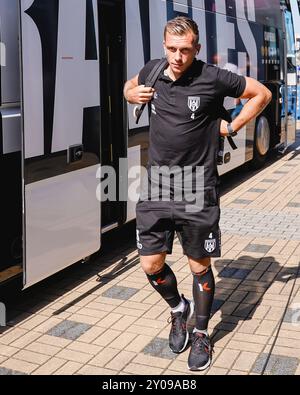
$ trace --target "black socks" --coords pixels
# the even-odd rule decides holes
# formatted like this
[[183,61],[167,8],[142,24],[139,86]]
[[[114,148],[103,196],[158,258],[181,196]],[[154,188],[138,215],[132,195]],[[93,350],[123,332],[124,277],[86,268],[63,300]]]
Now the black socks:
[[201,330],[207,330],[208,324],[210,317],[214,295],[215,289],[215,281],[211,266],[204,271],[200,273],[193,273],[193,296],[195,304],[196,329]]
[[181,301],[181,298],[178,291],[177,286],[177,281],[175,276],[173,272],[169,266],[165,264],[162,270],[158,272],[153,274],[147,275],[148,280],[153,287],[163,298],[167,302],[171,308],[177,307]]
[[[196,329],[203,331],[207,330],[208,324],[210,317],[214,297],[215,287],[215,281],[211,266],[204,271],[200,273],[193,273],[193,295],[195,306]],[[181,300],[177,287],[177,281],[173,272],[169,266],[165,264],[162,270],[153,274],[147,274],[147,277],[150,283],[153,287],[169,305],[172,309],[176,307],[180,304]]]

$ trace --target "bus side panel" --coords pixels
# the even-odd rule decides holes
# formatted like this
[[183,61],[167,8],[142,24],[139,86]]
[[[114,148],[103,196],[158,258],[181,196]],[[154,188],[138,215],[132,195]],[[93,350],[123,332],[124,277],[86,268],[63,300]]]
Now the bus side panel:
[[24,149],[23,154],[24,176],[24,247],[25,251],[24,282],[25,288],[43,279],[93,253],[100,248],[100,202],[97,196],[97,172],[100,160],[100,98],[97,0],[51,0],[21,0],[21,36],[23,107],[23,133]]
[[100,218],[97,214],[96,199],[96,176],[98,165],[26,185],[26,199],[25,203],[26,217],[26,286],[33,284],[75,262],[80,259],[88,256],[100,248],[99,240]]

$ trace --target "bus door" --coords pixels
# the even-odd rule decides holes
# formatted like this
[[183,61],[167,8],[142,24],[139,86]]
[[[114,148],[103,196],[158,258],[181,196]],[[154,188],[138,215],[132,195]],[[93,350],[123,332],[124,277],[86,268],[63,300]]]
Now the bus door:
[[292,13],[285,7],[283,7],[284,50],[284,76],[285,86],[282,92],[282,112],[285,128],[282,138],[282,143],[284,143],[285,148],[294,143],[296,136],[296,123],[297,101],[297,85],[295,40]]
[[[126,162],[124,160],[127,156],[127,139],[126,134],[127,128],[125,123],[124,110],[123,90],[125,73],[125,18],[124,1],[119,0],[98,0],[99,18],[101,94],[101,166],[104,170],[102,174],[102,209],[101,222],[103,230],[118,226],[120,224],[125,222],[126,216],[126,203],[125,199],[119,199],[125,189],[127,198],[127,175]],[[109,172],[105,171],[104,168],[110,168]],[[124,158],[123,162],[119,162],[120,158]]]
[[20,0],[20,20],[22,110],[23,209],[24,286],[28,287],[95,252],[100,248],[100,209],[101,205],[96,193],[98,184],[97,173],[100,161],[100,134],[99,45],[97,0]]
[[2,0],[0,3],[0,173],[2,185],[1,204],[2,213],[1,218],[1,226],[3,230],[1,238],[0,283],[17,274],[22,272],[22,225],[21,158],[20,106],[19,65],[18,36],[18,0]]

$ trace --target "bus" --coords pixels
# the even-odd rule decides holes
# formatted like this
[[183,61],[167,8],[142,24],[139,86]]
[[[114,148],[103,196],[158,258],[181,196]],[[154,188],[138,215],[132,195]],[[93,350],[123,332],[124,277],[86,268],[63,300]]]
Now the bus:
[[[101,250],[101,234],[134,220],[141,175],[133,169],[147,165],[149,114],[146,110],[137,126],[133,114],[133,106],[124,102],[123,89],[125,81],[135,76],[147,61],[163,56],[162,40],[165,23],[178,15],[188,15],[199,24],[202,49],[199,56],[203,61],[257,79],[266,85],[273,93],[273,100],[260,116],[241,130],[235,141],[238,149],[234,152],[229,145],[225,146],[225,163],[218,168],[221,175],[249,161],[258,166],[263,163],[269,150],[278,147],[285,148],[295,140],[296,120],[296,75],[294,30],[290,2],[282,0],[7,0],[0,0],[1,76],[0,112],[1,116],[0,160],[2,191],[0,286],[17,276],[22,276],[24,289]],[[107,199],[104,185],[108,178],[100,170],[106,167],[113,170],[115,182],[115,199]],[[242,109],[243,102],[227,98],[224,105],[233,117]],[[137,198],[132,200],[133,190]]]
[[291,3],[291,8],[295,30],[296,42],[296,55],[297,77],[297,84],[298,88],[297,91],[298,95],[297,110],[297,116],[298,126],[300,122],[300,0],[296,0],[292,2]]

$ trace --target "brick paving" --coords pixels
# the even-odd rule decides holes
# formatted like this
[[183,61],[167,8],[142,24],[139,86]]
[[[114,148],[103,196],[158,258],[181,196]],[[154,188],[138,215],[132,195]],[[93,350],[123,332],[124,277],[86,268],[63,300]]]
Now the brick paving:
[[[222,213],[221,227],[223,236],[222,258],[213,260],[213,269],[216,276],[216,293],[209,330],[214,342],[213,364],[207,371],[190,373],[187,368],[188,349],[180,355],[173,354],[168,348],[169,308],[147,282],[139,264],[137,251],[130,246],[103,254],[91,263],[78,266],[65,278],[61,276],[55,281],[48,280],[18,302],[10,313],[12,317],[5,328],[0,328],[0,375],[64,375],[85,374],[96,375],[140,374],[151,375],[193,374],[198,375],[249,375],[261,374],[268,358],[265,375],[300,375],[300,278],[295,280],[300,258],[300,152],[295,145],[293,150],[224,193],[221,199]],[[192,298],[192,278],[180,245],[176,240],[172,255],[166,259],[178,276],[179,291]],[[277,338],[277,328],[283,316],[283,322]],[[292,289],[293,293],[288,307],[287,303]]]

